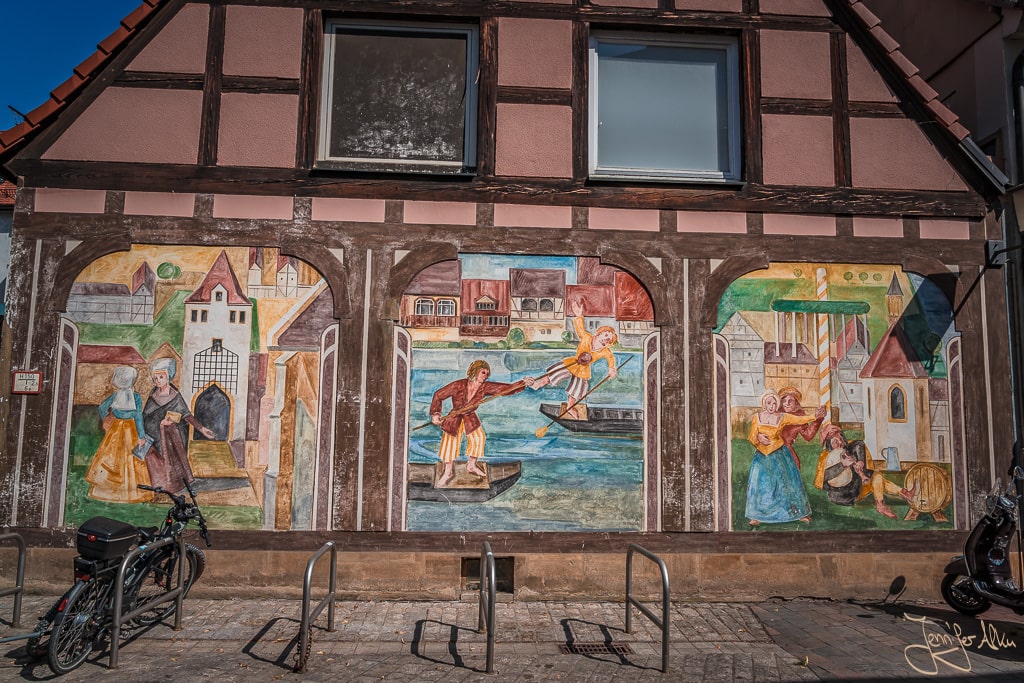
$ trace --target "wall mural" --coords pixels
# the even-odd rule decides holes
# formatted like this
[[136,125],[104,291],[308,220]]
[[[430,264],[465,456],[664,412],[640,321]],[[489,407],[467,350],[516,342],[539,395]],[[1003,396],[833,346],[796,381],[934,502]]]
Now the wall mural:
[[728,458],[730,477],[720,490],[735,530],[853,529],[919,529],[953,527],[953,475],[963,457],[959,335],[954,328],[950,302],[932,281],[893,266],[781,263],[739,278],[727,289],[719,305],[716,348],[720,451]]
[[402,296],[400,320],[409,341],[399,340],[397,369],[399,389],[408,383],[409,423],[405,464],[405,527],[410,530],[634,530],[644,528],[645,425],[650,424],[643,402],[657,373],[646,370],[643,350],[654,330],[652,303],[643,287],[629,273],[599,263],[596,258],[463,255],[457,260],[440,263],[419,272]]
[[77,348],[71,348],[74,385],[65,423],[70,423],[67,466],[52,464],[65,474],[64,524],[73,526],[96,514],[143,523],[155,522],[162,515],[167,499],[137,488],[140,483],[177,491],[190,481],[213,528],[305,529],[326,527],[329,514],[329,469],[334,417],[330,402],[321,397],[322,376],[334,373],[335,328],[331,293],[321,275],[308,264],[269,248],[161,247],[136,245],[129,251],[105,256],[86,267],[72,285],[64,325],[77,327]]

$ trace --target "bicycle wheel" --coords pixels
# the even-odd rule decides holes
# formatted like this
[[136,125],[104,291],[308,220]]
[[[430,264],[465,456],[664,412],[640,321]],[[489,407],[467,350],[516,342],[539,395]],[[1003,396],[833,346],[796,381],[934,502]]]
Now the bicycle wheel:
[[44,635],[30,639],[26,642],[25,649],[28,656],[33,659],[41,659],[47,657],[49,644],[50,630],[60,607],[69,596],[70,592],[74,587],[73,585],[67,592],[52,605],[45,615],[38,620],[34,630],[35,632],[46,631]]
[[69,593],[65,604],[56,616],[48,647],[48,665],[54,673],[60,675],[68,673],[81,665],[93,650],[101,619],[105,611],[106,584],[99,581],[92,580],[77,583]]
[[[127,602],[133,610],[159,598],[174,588],[177,581],[177,554],[170,548],[162,548],[150,560],[146,569],[135,589],[131,600]],[[192,585],[201,575],[205,569],[206,559],[202,550],[190,544],[186,544],[185,549],[186,563],[184,575],[184,593],[186,597]],[[154,605],[152,609],[135,617],[133,621],[142,626],[150,626],[174,614],[175,601]]]

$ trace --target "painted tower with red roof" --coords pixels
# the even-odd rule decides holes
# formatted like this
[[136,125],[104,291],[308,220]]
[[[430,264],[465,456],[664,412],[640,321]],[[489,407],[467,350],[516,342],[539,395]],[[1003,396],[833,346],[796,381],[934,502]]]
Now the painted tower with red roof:
[[[244,438],[249,384],[249,352],[252,339],[253,305],[240,284],[224,250],[222,250],[200,284],[185,301],[185,322],[182,351],[183,365],[179,390],[199,421],[213,430],[217,441]],[[203,438],[197,433],[194,438]]]

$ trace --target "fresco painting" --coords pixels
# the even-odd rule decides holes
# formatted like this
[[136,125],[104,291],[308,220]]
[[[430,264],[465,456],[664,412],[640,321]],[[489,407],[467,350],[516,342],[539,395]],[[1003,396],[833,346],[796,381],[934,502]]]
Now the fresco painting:
[[333,415],[326,414],[320,393],[321,339],[335,324],[330,290],[321,275],[307,264],[271,248],[134,246],[130,251],[105,256],[86,267],[73,283],[64,318],[78,330],[71,401],[71,428],[63,522],[73,526],[98,513],[145,524],[159,520],[167,499],[136,488],[141,483],[179,492],[187,481],[197,492],[212,528],[309,529],[325,517],[313,509],[314,489],[327,484],[316,480],[317,463],[331,454],[318,452],[318,432],[333,429]]
[[959,366],[959,338],[948,299],[932,281],[894,266],[797,263],[778,263],[735,280],[721,298],[715,332],[725,344],[716,344],[726,379],[716,389],[718,412],[727,414],[728,436],[719,436],[719,447],[731,476],[725,491],[732,529],[756,531],[822,529],[923,529],[954,527],[953,478],[963,453]]
[[592,258],[469,254],[428,267],[416,276],[402,296],[400,326],[411,342],[408,371],[409,425],[406,447],[405,528],[412,531],[638,530],[644,528],[645,425],[644,398],[656,377],[645,375],[642,349],[646,338],[656,333],[651,301],[642,285],[630,274]]

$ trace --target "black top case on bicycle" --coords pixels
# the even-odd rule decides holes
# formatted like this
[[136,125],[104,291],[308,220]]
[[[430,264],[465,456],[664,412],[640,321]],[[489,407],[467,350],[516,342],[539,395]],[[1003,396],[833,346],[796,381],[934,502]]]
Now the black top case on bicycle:
[[122,556],[128,553],[133,544],[137,542],[139,537],[137,528],[131,524],[100,516],[89,519],[80,525],[77,535],[77,549],[81,557],[92,560],[107,560]]

